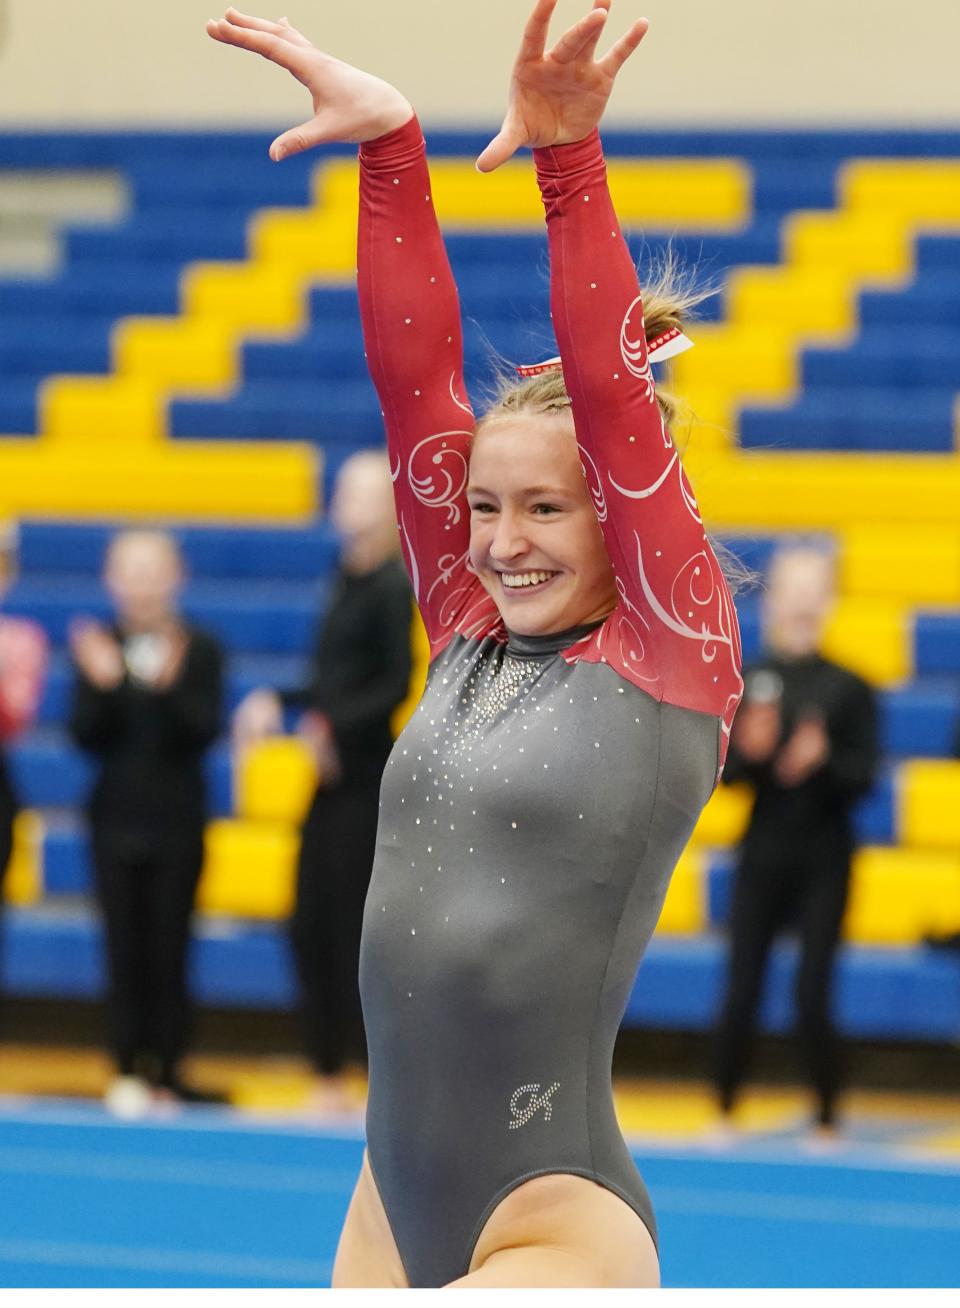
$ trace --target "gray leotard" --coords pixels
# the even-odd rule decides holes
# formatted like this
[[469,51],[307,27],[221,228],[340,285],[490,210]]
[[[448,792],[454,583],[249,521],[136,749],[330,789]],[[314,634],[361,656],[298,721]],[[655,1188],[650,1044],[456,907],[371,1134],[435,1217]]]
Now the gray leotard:
[[432,665],[423,701],[397,742],[383,777],[376,859],[364,917],[360,981],[369,1049],[368,1159],[411,1286],[440,1286],[465,1274],[485,1220],[510,1190],[538,1174],[570,1173],[592,1179],[621,1197],[654,1230],[650,1201],[616,1124],[611,1093],[611,1051],[638,963],[659,915],[672,869],[717,778],[741,687],[738,633],[732,602],[654,396],[636,276],[610,203],[598,138],[535,154],[550,236],[553,315],[585,473],[616,580],[619,602],[603,623],[545,637],[507,636],[496,607],[468,566],[469,512],[464,492],[473,420],[463,392],[457,299],[433,210],[422,138],[416,121],[361,149],[359,287],[368,358],[384,411],[405,558],[431,645]]
[[659,915],[671,871],[715,782],[720,734],[718,719],[656,701],[605,665],[563,662],[564,638],[454,640],[433,667],[424,700],[395,746],[383,779],[375,869],[366,905],[361,962],[362,997],[372,1060],[367,1124],[370,1161],[411,1285],[439,1286],[465,1273],[482,1226],[500,1199],[523,1181],[546,1172],[570,1172],[596,1180],[621,1196],[654,1229],[650,1201],[616,1123],[611,1092],[611,1063],[615,1037],[642,953]]

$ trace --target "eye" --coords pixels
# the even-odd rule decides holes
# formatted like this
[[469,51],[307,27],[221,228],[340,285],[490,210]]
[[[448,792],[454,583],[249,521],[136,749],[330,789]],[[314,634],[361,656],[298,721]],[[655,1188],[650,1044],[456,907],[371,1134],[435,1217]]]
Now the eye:
[[485,501],[477,501],[470,505],[471,512],[481,514],[486,514],[495,512],[495,506]]
[[559,513],[561,511],[559,507],[555,505],[546,503],[539,503],[531,506],[535,515],[542,516]]

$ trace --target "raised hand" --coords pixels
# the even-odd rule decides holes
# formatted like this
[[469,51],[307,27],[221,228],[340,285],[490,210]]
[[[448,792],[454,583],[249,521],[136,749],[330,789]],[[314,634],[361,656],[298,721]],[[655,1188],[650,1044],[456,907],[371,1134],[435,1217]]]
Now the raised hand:
[[407,123],[414,113],[411,104],[392,86],[319,50],[284,18],[274,21],[244,15],[230,6],[221,20],[208,19],[206,33],[220,42],[253,51],[292,73],[309,91],[313,100],[314,118],[281,134],[270,146],[270,157],[276,161],[326,142],[362,143],[386,134]]
[[593,0],[593,9],[565,33],[548,53],[546,47],[549,22],[558,0],[538,0],[524,32],[518,57],[513,69],[508,110],[500,132],[476,160],[480,172],[490,172],[510,158],[522,146],[539,147],[569,143],[584,138],[599,124],[620,68],[638,46],[649,28],[646,18],[638,19],[601,61],[593,58],[613,0]]

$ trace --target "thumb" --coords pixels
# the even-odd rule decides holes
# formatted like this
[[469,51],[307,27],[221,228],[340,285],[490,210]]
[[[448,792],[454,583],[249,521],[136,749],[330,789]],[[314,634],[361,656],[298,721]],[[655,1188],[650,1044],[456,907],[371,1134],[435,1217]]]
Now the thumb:
[[523,142],[513,133],[504,128],[498,134],[482,152],[476,162],[476,169],[482,173],[491,172],[511,158]]
[[284,158],[301,153],[324,142],[327,138],[316,118],[315,118],[285,132],[275,139],[269,149],[269,156],[274,162],[278,162]]

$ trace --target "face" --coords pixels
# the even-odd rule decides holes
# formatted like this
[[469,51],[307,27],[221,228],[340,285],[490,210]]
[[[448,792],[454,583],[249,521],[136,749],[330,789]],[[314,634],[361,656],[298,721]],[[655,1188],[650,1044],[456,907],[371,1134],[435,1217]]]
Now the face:
[[379,563],[385,555],[395,551],[397,545],[396,514],[388,463],[385,457],[375,454],[359,453],[345,463],[338,476],[330,510],[331,522],[342,539],[344,560],[359,563]]
[[770,573],[765,604],[765,615],[769,642],[775,650],[789,657],[802,657],[815,652],[819,645],[825,623],[835,599],[832,561],[823,554],[810,550],[795,550],[775,560]]
[[518,415],[495,418],[483,424],[472,447],[467,494],[471,512],[470,562],[495,602],[508,628],[519,635],[545,635],[605,617],[615,607],[616,595],[613,572],[581,467],[571,419],[568,415]]
[[183,581],[181,563],[172,542],[161,534],[131,532],[118,538],[112,546],[108,555],[104,579],[115,605],[121,622],[135,629],[150,630],[163,624],[175,614],[177,596]]

